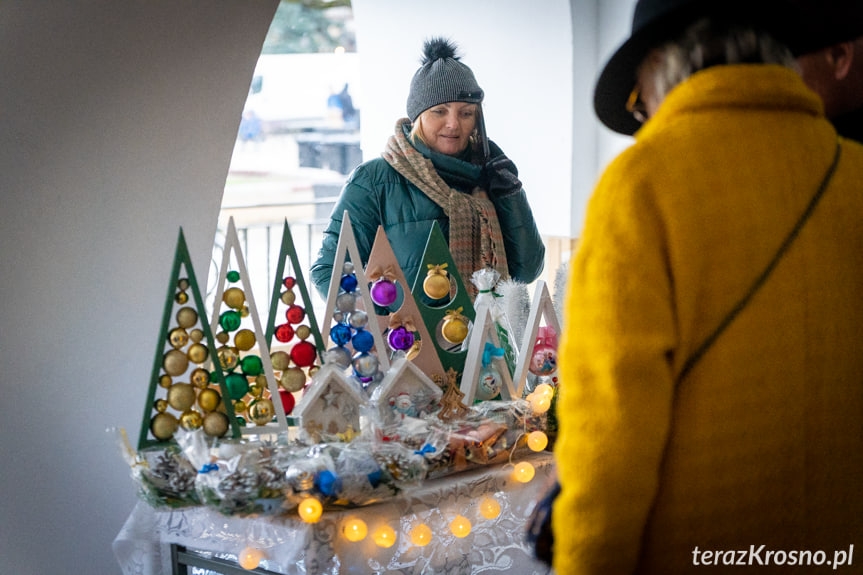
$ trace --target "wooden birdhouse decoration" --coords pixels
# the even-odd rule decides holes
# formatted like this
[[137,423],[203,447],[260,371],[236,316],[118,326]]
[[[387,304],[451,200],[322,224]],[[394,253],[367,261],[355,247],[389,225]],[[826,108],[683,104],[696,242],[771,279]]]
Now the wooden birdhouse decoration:
[[294,416],[300,419],[300,439],[309,443],[332,442],[340,441],[349,442],[360,433],[360,412],[368,403],[365,396],[354,383],[350,381],[339,366],[332,364],[327,364],[315,374],[313,382],[307,390],[294,410]]
[[388,423],[393,422],[404,417],[418,417],[436,409],[442,396],[442,389],[414,363],[404,357],[395,360],[381,382],[372,395],[372,402],[376,407],[381,421]]

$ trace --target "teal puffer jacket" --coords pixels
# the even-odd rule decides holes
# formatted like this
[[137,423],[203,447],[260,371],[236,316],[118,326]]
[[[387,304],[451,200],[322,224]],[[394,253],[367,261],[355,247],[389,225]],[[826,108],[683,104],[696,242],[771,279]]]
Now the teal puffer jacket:
[[[365,267],[379,226],[382,225],[407,281],[413,286],[433,222],[437,221],[448,239],[449,220],[441,208],[388,164],[383,158],[377,158],[359,165],[349,177],[332,212],[317,259],[311,268],[311,280],[323,297],[327,296],[344,210],[349,213],[359,253]],[[489,196],[497,211],[503,237],[510,278],[529,283],[536,279],[543,268],[545,250],[524,191],[520,189],[504,196]],[[416,142],[415,147],[433,162],[440,176],[453,188],[466,193],[481,183],[481,167],[458,158],[437,153]],[[491,158],[502,154],[500,148],[490,141]]]

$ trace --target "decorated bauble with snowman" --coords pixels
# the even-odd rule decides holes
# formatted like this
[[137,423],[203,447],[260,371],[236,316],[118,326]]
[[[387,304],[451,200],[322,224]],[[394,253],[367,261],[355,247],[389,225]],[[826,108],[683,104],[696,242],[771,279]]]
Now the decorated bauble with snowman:
[[413,400],[409,394],[405,392],[401,392],[396,395],[389,398],[389,404],[395,413],[402,416],[417,417],[417,410]]
[[501,388],[501,378],[500,374],[494,366],[489,365],[484,367],[481,371],[477,387],[476,398],[483,401],[493,399],[499,395]]

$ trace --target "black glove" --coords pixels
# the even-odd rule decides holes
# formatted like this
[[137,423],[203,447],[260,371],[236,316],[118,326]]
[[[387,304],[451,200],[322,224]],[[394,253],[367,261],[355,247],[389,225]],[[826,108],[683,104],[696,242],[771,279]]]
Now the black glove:
[[505,155],[501,154],[488,162],[483,168],[483,179],[486,189],[490,196],[495,196],[499,197],[509,195],[518,192],[522,187],[522,182],[517,178],[518,170],[514,163]]

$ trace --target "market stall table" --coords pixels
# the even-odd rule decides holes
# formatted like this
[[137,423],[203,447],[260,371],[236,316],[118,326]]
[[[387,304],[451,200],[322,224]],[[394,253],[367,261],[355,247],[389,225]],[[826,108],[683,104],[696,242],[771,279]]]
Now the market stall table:
[[[125,575],[151,575],[177,573],[176,548],[182,547],[234,561],[245,547],[261,549],[267,554],[260,567],[279,574],[406,573],[443,574],[491,573],[546,574],[550,569],[534,559],[524,540],[527,519],[553,468],[551,453],[545,452],[520,459],[530,461],[536,469],[536,476],[525,485],[514,480],[512,464],[481,467],[425,482],[383,502],[359,508],[325,512],[317,523],[306,523],[294,516],[266,516],[250,517],[228,516],[203,506],[160,511],[142,501],[137,504],[113,543],[113,549]],[[345,522],[353,518],[362,519],[369,532],[361,541],[349,542],[343,534]],[[397,539],[390,548],[382,547],[374,542],[375,530],[385,524],[394,530]],[[422,546],[411,543],[411,531],[422,523],[431,530],[431,542]],[[459,514],[470,521],[470,532],[464,537],[455,536],[449,526]],[[500,504],[500,514],[489,519],[483,516],[481,504],[487,496]]]

